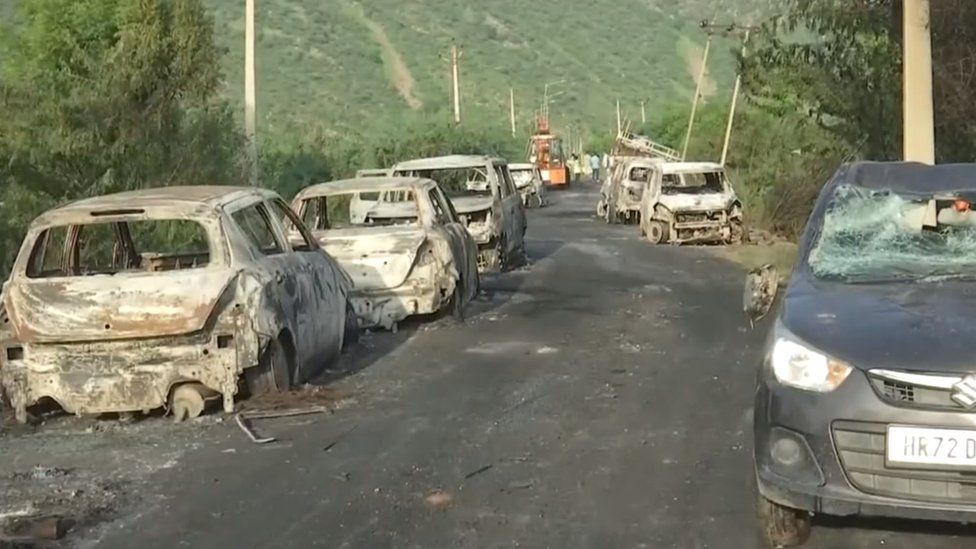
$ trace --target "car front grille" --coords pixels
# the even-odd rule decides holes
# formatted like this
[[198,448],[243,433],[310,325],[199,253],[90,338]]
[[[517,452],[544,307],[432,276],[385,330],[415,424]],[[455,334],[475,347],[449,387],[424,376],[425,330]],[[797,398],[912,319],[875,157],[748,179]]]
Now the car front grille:
[[972,411],[960,405],[951,398],[953,384],[954,385],[963,379],[959,375],[937,374],[922,374],[907,372],[880,370],[872,370],[867,374],[874,389],[881,399],[888,403],[902,407]]
[[832,425],[834,444],[847,478],[854,487],[864,492],[877,495],[930,502],[963,503],[976,503],[976,473],[938,470],[889,468],[886,464],[886,425],[881,423],[838,421]]

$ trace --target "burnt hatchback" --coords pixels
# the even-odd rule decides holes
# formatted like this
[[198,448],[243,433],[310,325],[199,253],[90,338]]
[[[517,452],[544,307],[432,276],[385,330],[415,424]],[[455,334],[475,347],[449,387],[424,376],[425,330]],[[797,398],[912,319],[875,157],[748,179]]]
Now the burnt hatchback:
[[799,257],[772,328],[758,376],[754,416],[756,477],[758,482],[760,524],[768,542],[776,546],[800,545],[808,538],[811,514],[879,516],[971,522],[976,518],[976,216],[976,165],[927,166],[909,163],[858,163],[843,166],[822,190],[801,241]]

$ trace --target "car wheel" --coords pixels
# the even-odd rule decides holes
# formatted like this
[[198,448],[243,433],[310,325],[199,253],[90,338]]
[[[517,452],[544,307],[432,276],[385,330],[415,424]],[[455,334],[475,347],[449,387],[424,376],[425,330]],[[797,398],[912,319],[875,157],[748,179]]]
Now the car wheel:
[[667,239],[666,235],[667,229],[666,225],[662,222],[658,221],[651,221],[647,223],[645,230],[645,235],[651,244],[663,244]]
[[293,371],[292,364],[284,347],[278,338],[270,342],[260,358],[258,366],[250,368],[244,370],[245,379],[248,390],[251,395],[257,395],[275,393],[287,391],[291,386]]
[[509,267],[509,260],[507,248],[507,240],[503,233],[496,242],[495,259],[496,267],[499,272],[506,272]]
[[809,539],[811,531],[811,517],[809,513],[779,505],[762,496],[758,495],[757,510],[761,537],[768,547],[775,548],[794,547],[802,545]]
[[737,220],[732,220],[730,224],[730,242],[733,244],[742,244],[745,240],[745,230],[744,225],[741,219]]
[[342,348],[346,349],[358,343],[360,338],[361,330],[360,331],[358,316],[355,312],[355,310],[351,303],[347,302],[346,307],[343,341]]

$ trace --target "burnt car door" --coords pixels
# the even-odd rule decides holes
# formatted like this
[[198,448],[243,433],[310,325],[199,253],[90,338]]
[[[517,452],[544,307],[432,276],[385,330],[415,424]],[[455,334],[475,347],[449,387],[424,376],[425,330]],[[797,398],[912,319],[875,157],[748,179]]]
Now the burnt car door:
[[[306,326],[299,324],[298,319],[302,305],[296,261],[287,243],[278,230],[266,203],[261,199],[229,211],[230,218],[247,243],[255,260],[254,265],[264,286],[263,294],[280,317],[278,325],[289,329],[291,340],[281,343],[292,350],[292,381],[300,379],[305,372],[309,361],[308,330]],[[282,334],[266,334],[272,337],[278,337]]]
[[497,164],[492,166],[497,182],[503,215],[503,227],[507,240],[507,247],[505,252],[511,256],[522,248],[522,241],[526,228],[525,216],[520,197],[514,186],[506,165]]
[[435,212],[434,228],[445,233],[451,248],[456,268],[465,286],[464,290],[466,299],[473,299],[477,291],[478,283],[477,256],[477,246],[464,225],[459,220],[453,206],[439,187],[432,187],[428,193],[428,197]]
[[298,276],[297,280],[298,300],[295,322],[309,350],[305,374],[314,375],[335,361],[341,351],[344,328],[346,295],[349,287],[344,272],[326,252],[322,250],[299,218],[284,201],[277,197],[268,201],[267,205],[277,228],[288,242],[290,249],[286,254]]

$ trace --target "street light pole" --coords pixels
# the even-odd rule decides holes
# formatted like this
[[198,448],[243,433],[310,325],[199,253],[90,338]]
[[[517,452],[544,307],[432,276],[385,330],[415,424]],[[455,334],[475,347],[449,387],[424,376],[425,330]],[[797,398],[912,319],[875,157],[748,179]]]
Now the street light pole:
[[933,102],[932,49],[930,26],[930,0],[904,0],[903,29],[904,52],[903,73],[904,84],[903,111],[904,126],[903,131],[903,153],[905,161],[913,161],[931,164],[935,163],[934,111]]
[[258,185],[258,164],[256,138],[256,105],[255,42],[255,0],[246,0],[245,12],[245,132],[248,160],[250,185]]
[[453,100],[454,121],[456,125],[461,123],[461,112],[459,63],[460,55],[457,45],[452,45],[451,52],[452,74]]
[[510,88],[510,112],[511,132],[513,137],[517,136],[516,135],[516,122],[515,107],[514,88]]

